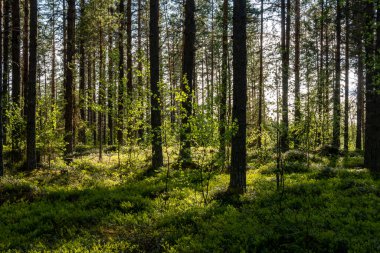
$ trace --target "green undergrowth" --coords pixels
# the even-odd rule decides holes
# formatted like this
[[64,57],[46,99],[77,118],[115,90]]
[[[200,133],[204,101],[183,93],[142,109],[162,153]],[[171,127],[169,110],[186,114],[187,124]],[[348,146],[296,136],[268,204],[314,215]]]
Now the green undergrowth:
[[124,161],[118,166],[116,155],[104,157],[102,163],[92,154],[75,160],[70,167],[58,161],[49,168],[40,169],[28,174],[7,175],[0,180],[0,252],[285,252],[380,252],[380,182],[372,179],[369,172],[362,168],[362,158],[356,156],[337,159],[333,168],[329,158],[313,156],[307,160],[301,153],[293,153],[286,156],[284,187],[276,190],[276,163],[270,160],[260,163],[251,162],[247,177],[247,193],[237,201],[229,203],[218,198],[227,190],[229,179],[228,174],[213,173],[207,168],[183,171],[163,168],[150,177],[144,176],[145,165],[133,168]]

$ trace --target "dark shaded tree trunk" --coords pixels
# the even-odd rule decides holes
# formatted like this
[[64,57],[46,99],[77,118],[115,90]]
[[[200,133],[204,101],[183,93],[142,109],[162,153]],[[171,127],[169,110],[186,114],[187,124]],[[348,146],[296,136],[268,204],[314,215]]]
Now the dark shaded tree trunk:
[[[108,35],[108,87],[108,91],[107,89],[108,95],[108,110],[107,108],[108,116],[108,125],[109,133],[108,144],[113,146],[114,142],[114,102],[115,96],[114,75],[114,62],[113,58],[114,46],[114,40],[113,42],[114,36],[114,31],[112,27],[109,27],[110,31]],[[112,17],[114,14],[114,7],[110,7],[110,13]]]
[[64,139],[66,143],[65,156],[66,163],[72,161],[73,145],[73,118],[74,100],[73,96],[74,78],[75,56],[75,0],[67,0],[67,4],[68,8],[67,13],[67,42],[65,54],[66,54],[66,62],[65,66],[66,70],[65,72],[66,74],[64,83],[65,107],[64,117],[65,121],[65,135]]
[[[25,98],[26,93],[26,89],[28,81],[28,70],[29,44],[28,46],[29,40],[29,2],[28,0],[24,0],[24,6],[23,12],[24,10],[23,29],[23,36],[22,40],[23,46],[23,61],[22,82],[22,89],[23,97]],[[54,21],[54,14],[53,12],[53,23]],[[54,3],[53,1],[53,5],[54,7]]]
[[3,77],[2,75],[3,103],[2,113],[3,121],[3,141],[5,144],[6,140],[6,130],[5,126],[7,122],[6,112],[8,105],[8,101],[9,97],[8,93],[9,89],[9,79],[8,81],[9,73],[9,50],[10,28],[10,9],[11,0],[4,0],[4,7],[3,16],[4,20],[3,41]]
[[186,98],[181,102],[181,112],[182,116],[180,136],[180,149],[179,158],[181,163],[185,165],[191,161],[191,135],[190,118],[192,114],[193,86],[193,71],[195,55],[195,40],[196,28],[194,16],[195,8],[195,0],[185,0],[185,19],[183,39],[183,47],[182,68],[181,91],[186,94]]
[[285,0],[281,0],[281,47],[282,69],[282,115],[281,136],[280,140],[281,150],[285,152],[289,149],[289,139],[288,135],[289,123],[288,115],[289,115],[288,109],[289,77],[289,61],[290,23],[290,0],[287,1],[285,5]]
[[98,132],[99,154],[99,161],[102,161],[103,146],[104,136],[104,131],[103,127],[104,123],[104,119],[105,99],[105,95],[104,74],[104,62],[103,55],[104,55],[103,48],[103,29],[100,25],[99,30],[99,82],[98,103],[99,107],[98,118]]
[[220,88],[220,106],[219,129],[219,147],[220,157],[223,163],[225,162],[226,154],[226,127],[227,121],[226,123],[227,109],[227,97],[228,75],[228,34],[228,19],[229,7],[228,0],[223,0],[223,21],[222,28],[223,32],[222,45],[222,80]]
[[150,75],[151,97],[151,117],[152,139],[152,168],[155,169],[163,166],[162,142],[161,127],[161,104],[160,106],[161,96],[159,86],[159,74],[160,70],[159,59],[159,0],[150,0],[150,34],[149,38],[150,46]]
[[56,20],[55,1],[53,1],[52,6],[53,11],[52,18],[52,29],[53,27],[52,36],[52,53],[51,79],[51,88],[50,86],[51,92],[51,96],[52,104],[55,104],[56,100],[56,84],[55,80],[56,76],[56,40],[55,36],[56,36],[55,28]]
[[263,55],[263,45],[264,25],[264,17],[263,19],[264,11],[264,0],[261,0],[260,22],[260,62],[259,85],[259,89],[258,116],[258,132],[259,130],[258,139],[258,148],[260,149],[262,146],[262,141],[263,115],[263,111],[264,91],[264,82]]
[[[80,24],[81,26],[79,42],[79,77],[80,81],[79,86],[79,98],[80,118],[83,123],[85,121],[86,113],[85,115],[86,108],[85,101],[86,101],[85,78],[85,55],[84,38],[83,29],[85,1],[81,0],[80,3]],[[79,130],[78,136],[81,143],[86,144],[87,140],[86,141],[85,126],[81,126]]]
[[37,30],[38,24],[37,20],[38,16],[38,9],[37,0],[29,0],[30,6],[30,21],[29,54],[29,66],[28,81],[26,98],[27,132],[27,169],[32,170],[37,167],[36,146],[36,101],[37,61]]
[[[2,82],[0,82],[0,114],[1,112],[0,119],[0,177],[4,175],[3,150],[3,119],[2,115],[3,109],[3,95],[4,97]],[[0,78],[4,77],[3,76],[2,74],[3,68],[3,47],[2,49],[3,37],[2,28],[3,28],[2,24],[3,16],[3,1],[0,1],[0,51]]]
[[[379,73],[379,68],[378,63],[380,59],[379,51],[380,45],[380,27],[377,25],[376,47],[373,46],[375,37],[373,28],[375,24],[374,15],[374,3],[371,1],[366,4],[366,18],[365,23],[367,27],[365,35],[366,37],[365,49],[366,57],[366,114],[365,141],[365,153],[364,158],[366,167],[370,169],[374,173],[380,173],[380,111],[380,96]],[[377,24],[379,24],[380,22],[380,6],[377,6]]]
[[20,53],[21,45],[21,37],[20,14],[20,0],[12,0],[12,47],[12,101],[17,107],[20,103],[21,69]]
[[232,137],[231,160],[230,180],[229,187],[229,192],[236,194],[240,194],[244,192],[246,188],[246,117],[247,95],[247,64],[246,27],[247,23],[246,16],[246,0],[234,0],[233,15],[233,99],[232,120],[234,124],[237,124],[237,131]]
[[118,86],[118,128],[117,133],[118,145],[122,145],[124,142],[123,136],[124,124],[124,108],[125,98],[124,100],[125,92],[124,86],[125,84],[124,59],[124,36],[123,36],[125,28],[125,22],[124,17],[125,19],[124,11],[125,9],[123,0],[120,0],[119,5],[119,12],[121,16],[120,19],[120,23],[118,35],[118,49],[119,53],[118,72],[118,77],[119,81]]
[[341,21],[342,17],[340,0],[337,0],[336,5],[337,3],[336,14],[336,38],[337,42],[336,46],[335,65],[335,82],[333,96],[333,131],[332,146],[337,149],[341,148],[340,147],[340,133],[341,111],[340,103],[341,101],[340,96],[341,62]]
[[131,105],[132,103],[133,97],[132,99],[133,91],[133,78],[132,51],[132,12],[131,7],[132,3],[130,2],[133,0],[127,0],[127,6],[126,10],[127,20],[127,49],[126,47],[127,53],[127,86],[128,104]]
[[[295,74],[295,100],[294,102],[295,110],[294,114],[295,118],[295,124],[297,128],[300,127],[301,117],[301,108],[300,87],[300,17],[300,0],[295,0],[295,59],[294,68]],[[294,142],[295,148],[298,148],[300,143],[299,136],[297,135],[296,134]]]
[[345,40],[345,98],[344,119],[344,150],[347,154],[348,150],[349,140],[349,70],[350,58],[349,60],[350,55],[349,52],[350,48],[349,47],[350,39],[349,32],[350,34],[349,20],[350,16],[348,15],[350,14],[349,9],[349,0],[346,0],[345,13],[345,23],[346,29]]
[[358,41],[358,68],[357,72],[358,74],[357,95],[357,115],[356,122],[357,120],[356,129],[356,149],[358,150],[362,150],[363,144],[363,136],[364,114],[364,73],[363,50],[362,37],[361,35]]

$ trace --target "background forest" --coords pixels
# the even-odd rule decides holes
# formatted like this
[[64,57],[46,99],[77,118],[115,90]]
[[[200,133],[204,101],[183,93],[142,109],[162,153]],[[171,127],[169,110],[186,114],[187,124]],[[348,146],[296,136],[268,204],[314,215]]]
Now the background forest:
[[380,1],[366,0],[249,0],[119,0],[0,0],[0,78],[0,251],[11,252],[343,252],[380,252],[380,180],[380,87],[379,83]]

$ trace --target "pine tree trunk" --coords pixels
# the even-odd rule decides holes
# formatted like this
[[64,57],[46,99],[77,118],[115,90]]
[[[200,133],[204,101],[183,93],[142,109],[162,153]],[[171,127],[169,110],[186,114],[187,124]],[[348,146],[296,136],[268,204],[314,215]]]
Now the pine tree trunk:
[[232,120],[234,124],[237,124],[235,133],[232,138],[231,161],[229,192],[239,194],[243,193],[246,188],[246,117],[247,95],[247,64],[246,27],[247,23],[246,16],[246,0],[234,0],[233,15],[233,99]]
[[345,13],[346,17],[345,18],[346,33],[345,40],[345,98],[344,119],[344,150],[347,154],[348,150],[349,140],[349,66],[350,62],[349,57],[350,57],[349,53],[350,47],[349,49],[350,38],[349,34],[350,30],[349,23],[349,0],[346,0]]
[[258,137],[258,148],[260,149],[262,146],[262,138],[263,130],[262,132],[263,124],[263,111],[264,91],[264,82],[263,55],[263,45],[264,25],[264,17],[263,19],[264,11],[264,0],[261,0],[260,22],[260,62],[259,85],[259,89],[258,116],[258,132],[259,130]]
[[73,145],[73,109],[74,98],[73,100],[74,75],[73,71],[75,64],[75,0],[67,0],[68,7],[67,14],[67,44],[65,53],[66,55],[66,61],[67,61],[65,65],[66,69],[66,73],[64,85],[65,101],[65,110],[64,114],[65,124],[65,135],[64,139],[66,143],[65,156],[66,163],[72,161]]
[[[28,79],[28,70],[29,44],[28,46],[29,40],[29,2],[28,0],[24,0],[24,6],[23,32],[23,36],[22,40],[23,46],[23,58],[22,85],[22,93],[25,101],[26,90]],[[54,11],[53,13],[53,17],[52,18],[54,23]],[[53,2],[53,7],[54,5],[54,0]]]
[[[297,128],[300,127],[301,117],[301,108],[300,87],[300,17],[300,0],[295,0],[295,61],[294,65],[295,77],[295,115],[295,124]],[[299,148],[300,141],[299,136],[295,135],[295,148]]]
[[[86,111],[85,104],[86,97],[85,84],[85,57],[84,38],[83,29],[85,1],[81,0],[80,3],[80,18],[81,32],[79,40],[79,77],[80,81],[79,86],[79,98],[80,118],[83,123],[85,120],[85,109]],[[79,130],[78,137],[79,135],[79,141],[84,144],[86,144],[86,140],[85,127],[81,126]]]
[[20,0],[12,0],[12,47],[12,101],[17,107],[20,103],[21,69],[20,53],[21,39],[20,13]]
[[220,90],[220,106],[219,129],[219,136],[220,140],[219,142],[220,146],[219,147],[220,157],[224,164],[226,156],[226,127],[227,121],[226,123],[227,105],[227,91],[228,75],[227,71],[228,59],[228,9],[229,7],[228,0],[223,0],[223,21],[222,28],[223,32],[222,45],[222,80]]
[[[0,110],[1,114],[0,119],[0,177],[4,175],[4,171],[3,154],[3,119],[2,115],[3,109],[3,96],[4,98],[2,82],[0,82]],[[3,68],[3,51],[2,44],[3,34],[4,33],[0,32],[0,78],[4,77],[3,76],[2,74]],[[0,30],[2,29],[3,6],[3,1],[0,1]]]
[[10,28],[10,9],[11,0],[4,0],[4,7],[3,16],[4,20],[3,41],[3,74],[2,78],[3,92],[3,106],[2,110],[3,124],[3,139],[4,145],[6,142],[6,128],[5,126],[7,122],[6,111],[8,107],[9,96],[8,91],[9,93],[9,50]]
[[124,85],[125,85],[124,62],[124,36],[123,36],[125,28],[124,13],[125,8],[124,5],[124,1],[120,0],[119,5],[119,12],[121,16],[119,29],[118,36],[118,49],[119,53],[118,72],[118,77],[119,81],[118,86],[118,129],[117,133],[118,145],[123,145],[124,141],[123,137],[124,123],[124,108],[125,98],[124,100],[125,92]]
[[357,125],[356,132],[356,149],[358,150],[362,150],[363,137],[364,109],[364,73],[363,52],[362,37],[361,35],[358,41],[358,71],[357,69],[358,74],[357,95],[357,116],[356,120],[357,122],[356,127]]
[[[371,2],[366,5],[366,20],[365,24],[367,25],[366,34],[366,43],[365,47],[366,55],[366,114],[365,141],[365,153],[364,157],[365,161],[365,166],[370,169],[374,173],[380,173],[380,115],[380,88],[378,78],[379,68],[378,63],[380,59],[379,51],[380,45],[380,27],[377,25],[376,47],[374,49],[374,31],[373,27],[375,26],[374,11],[374,4]],[[379,24],[380,22],[380,15],[377,16],[377,24]],[[377,12],[379,13],[379,6],[377,6]]]
[[184,94],[186,94],[186,98],[181,103],[181,119],[182,119],[181,123],[180,142],[181,143],[179,156],[180,162],[185,165],[191,161],[191,129],[189,120],[192,114],[193,73],[193,69],[195,56],[195,40],[196,28],[194,16],[195,8],[195,0],[186,0],[185,5],[185,19],[183,39],[183,47],[182,68],[181,89]]
[[152,168],[155,169],[163,166],[162,142],[161,129],[161,111],[160,106],[161,96],[159,86],[159,53],[159,0],[150,0],[150,26],[149,24],[150,32],[150,75],[151,97],[151,116],[152,138]]
[[340,132],[341,112],[340,101],[341,103],[340,94],[341,62],[341,18],[342,14],[341,13],[341,5],[340,0],[337,0],[336,5],[337,3],[336,14],[336,38],[337,44],[336,44],[335,67],[335,83],[333,95],[333,131],[332,146],[336,149],[340,149]]
[[[112,53],[113,55],[114,43],[113,38],[114,30],[110,27],[110,31],[108,37],[109,37],[108,42],[108,102],[107,100],[108,106],[107,112],[108,114],[108,125],[109,133],[108,144],[113,146],[114,142],[114,100],[115,96],[114,91],[114,63]],[[114,14],[114,8],[112,7],[111,6],[110,11],[111,16],[115,15]]]
[[30,6],[30,21],[29,54],[29,66],[28,81],[26,99],[27,129],[27,169],[32,170],[37,167],[36,146],[36,88],[37,76],[36,78],[37,70],[37,33],[38,21],[37,23],[38,13],[37,15],[38,9],[37,0],[29,0]]

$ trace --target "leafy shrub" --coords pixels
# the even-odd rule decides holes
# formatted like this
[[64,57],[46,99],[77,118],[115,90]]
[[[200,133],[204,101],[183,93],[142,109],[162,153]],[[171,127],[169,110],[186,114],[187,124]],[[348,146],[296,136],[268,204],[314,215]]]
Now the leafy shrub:
[[337,173],[336,169],[330,168],[332,167],[324,167],[323,169],[316,174],[315,178],[320,180],[321,179],[327,179],[336,177],[338,173]]
[[307,162],[307,154],[305,152],[298,150],[290,150],[285,153],[283,158],[285,162],[303,162],[303,163]]

